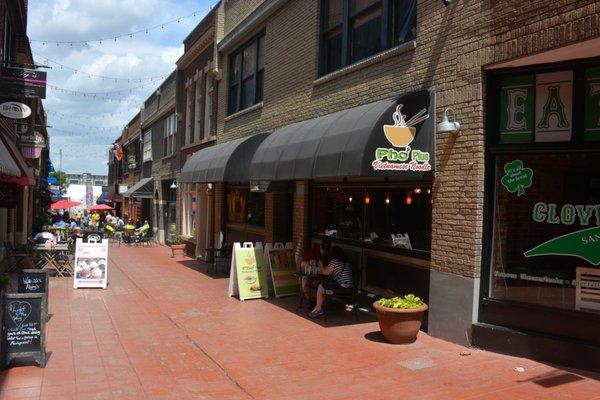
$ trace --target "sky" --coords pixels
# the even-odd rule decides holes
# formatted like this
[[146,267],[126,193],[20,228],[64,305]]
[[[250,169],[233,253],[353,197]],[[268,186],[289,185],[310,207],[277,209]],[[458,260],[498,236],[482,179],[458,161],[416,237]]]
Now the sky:
[[[35,62],[52,68],[47,70],[47,93],[44,105],[48,118],[51,158],[56,169],[60,168],[59,149],[62,149],[62,170],[68,173],[81,173],[108,174],[107,152],[112,143],[121,133],[122,128],[135,116],[141,105],[169,74],[176,68],[175,63],[183,53],[183,40],[218,0],[29,0],[28,31]],[[115,41],[114,36],[125,35]],[[84,43],[56,43],[56,41]],[[165,23],[180,18],[179,22]]]

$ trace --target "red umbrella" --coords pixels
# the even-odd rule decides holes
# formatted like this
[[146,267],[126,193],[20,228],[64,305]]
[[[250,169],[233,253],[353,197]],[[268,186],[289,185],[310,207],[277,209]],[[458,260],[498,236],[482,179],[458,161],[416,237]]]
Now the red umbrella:
[[114,208],[110,206],[103,204],[98,204],[100,205],[95,205],[91,207],[87,208],[87,211],[103,211],[114,210]]
[[67,209],[78,206],[81,204],[80,202],[67,200],[61,200],[59,201],[54,203],[50,205],[50,209],[52,210]]

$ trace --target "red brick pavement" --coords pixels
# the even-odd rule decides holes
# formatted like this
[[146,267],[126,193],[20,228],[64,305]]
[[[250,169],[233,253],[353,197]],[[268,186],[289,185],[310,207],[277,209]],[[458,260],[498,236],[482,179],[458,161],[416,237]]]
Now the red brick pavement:
[[[294,313],[296,298],[241,301],[227,297],[227,279],[210,277],[190,259],[171,259],[167,248],[110,248],[109,289],[72,289],[72,280],[64,278],[51,278],[50,319],[47,332],[47,350],[51,353],[45,369],[30,366],[13,368],[0,373],[0,399],[342,399],[421,399],[425,400],[473,399],[600,399],[600,376],[582,371],[569,371],[528,360],[471,349],[469,356],[461,356],[462,347],[420,334],[417,342],[407,346],[394,346],[381,342],[377,324],[365,316],[359,323],[341,310],[327,322],[308,320],[303,313]],[[514,367],[524,367],[524,372],[516,372]]]

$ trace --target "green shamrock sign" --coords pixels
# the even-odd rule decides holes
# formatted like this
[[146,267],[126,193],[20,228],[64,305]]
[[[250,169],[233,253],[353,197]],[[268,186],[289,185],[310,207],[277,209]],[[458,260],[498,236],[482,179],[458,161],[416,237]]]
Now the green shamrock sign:
[[517,195],[520,196],[524,194],[525,188],[529,188],[532,184],[533,169],[529,168],[525,168],[521,160],[516,160],[505,164],[504,168],[505,174],[501,180],[503,186],[511,193],[517,192]]

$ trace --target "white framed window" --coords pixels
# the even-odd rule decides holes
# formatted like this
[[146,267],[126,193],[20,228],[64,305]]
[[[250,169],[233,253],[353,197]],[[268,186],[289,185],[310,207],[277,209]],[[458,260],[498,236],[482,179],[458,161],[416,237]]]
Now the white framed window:
[[152,131],[150,130],[146,131],[143,135],[143,145],[142,162],[151,161],[152,161]]
[[182,217],[183,217],[182,232],[185,236],[195,237],[196,233],[196,219],[198,206],[197,185],[195,184],[182,184],[182,206],[183,210]]
[[164,124],[165,124],[164,128],[163,139],[163,157],[171,156],[174,152],[174,140],[176,129],[177,124],[176,115],[172,114],[164,120]]
[[205,91],[204,114],[204,137],[206,138],[210,137],[213,125],[212,105],[213,87],[213,78],[209,74],[205,74]]
[[200,141],[203,139],[202,124],[202,112],[201,114],[202,106],[202,98],[203,100],[202,91],[202,75],[196,80],[195,87],[195,101],[194,108],[196,111],[194,117],[194,141]]
[[194,119],[194,106],[193,108],[194,100],[194,87],[191,85],[186,88],[186,123],[185,127],[186,131],[184,137],[187,141],[187,145],[193,143],[194,139],[193,121]]

